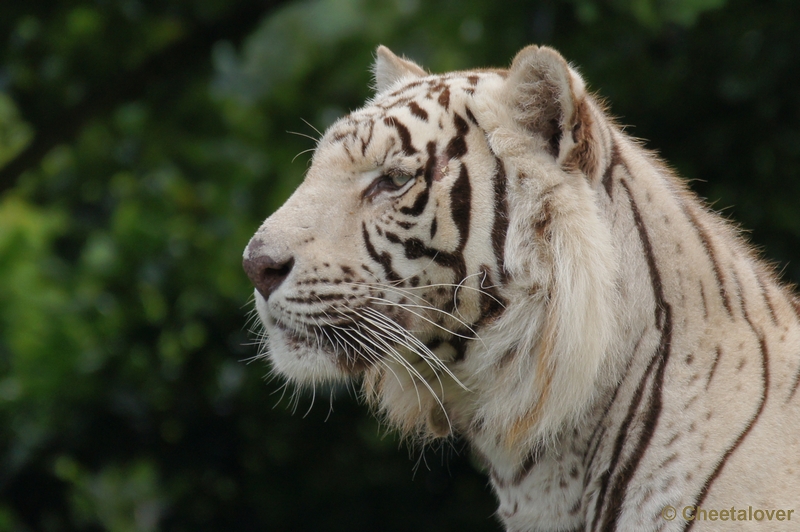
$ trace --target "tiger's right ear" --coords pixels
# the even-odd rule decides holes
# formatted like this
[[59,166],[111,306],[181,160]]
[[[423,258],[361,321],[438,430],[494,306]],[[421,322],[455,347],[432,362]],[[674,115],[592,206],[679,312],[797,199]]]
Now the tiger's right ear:
[[514,117],[518,124],[530,132],[542,137],[548,150],[554,157],[558,157],[561,139],[572,131],[581,121],[581,104],[585,95],[583,80],[569,68],[568,64],[560,54],[551,48],[532,45],[520,51],[514,59],[510,68],[507,85],[510,91],[508,96],[514,109]]
[[375,62],[373,66],[373,70],[376,92],[379,93],[385,90],[401,79],[406,78],[424,77],[428,75],[425,70],[415,63],[409,60],[398,57],[385,46],[381,45],[377,48]]

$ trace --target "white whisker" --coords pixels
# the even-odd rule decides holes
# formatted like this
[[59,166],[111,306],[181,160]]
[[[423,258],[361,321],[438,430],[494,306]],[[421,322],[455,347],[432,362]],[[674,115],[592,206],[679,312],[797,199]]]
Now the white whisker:
[[[352,329],[342,329],[342,333],[346,334],[362,348],[366,350],[375,357],[375,361],[381,363],[387,370],[391,372],[402,389],[403,389],[402,381],[391,367],[380,354],[371,347],[364,344],[353,336],[353,333],[358,333],[363,339],[368,340],[360,332]],[[396,358],[392,352],[386,352],[385,355],[392,359],[397,361],[406,371],[410,372],[408,365],[402,363],[405,361],[401,358]],[[411,381],[414,386],[420,408],[422,404],[418,389],[415,381],[413,378]],[[422,379],[420,374],[420,381]]]
[[[452,427],[450,420],[443,403],[441,399],[432,388],[430,384],[415,367],[400,354],[395,348],[379,335],[375,334],[374,340],[383,344],[391,358],[397,362],[408,371],[410,375],[417,378],[429,392],[441,409],[448,423],[448,427]],[[441,382],[437,374],[437,379],[443,392],[444,390]],[[368,332],[373,332],[368,329],[365,330]]]
[[[468,340],[480,340],[480,338],[474,330],[465,322],[459,318],[452,315],[452,314],[435,307],[429,307],[418,305],[397,303],[383,298],[379,298],[370,296],[369,299],[378,302],[379,304],[401,308],[445,332],[450,335],[462,338]],[[417,312],[409,309],[415,308],[440,312],[450,317],[466,328],[474,336],[468,336],[452,331],[444,326],[428,318]]]
[[303,418],[307,417],[308,415],[311,411],[313,407],[315,401],[316,395],[316,383],[312,383],[312,394],[311,403],[308,408],[308,409],[302,417]]
[[298,132],[292,131],[287,130],[286,133],[287,133],[303,137],[311,140],[315,143],[315,147],[310,150],[312,151],[316,149],[316,145],[319,143],[319,139],[311,136],[307,134]]
[[317,144],[323,136],[323,133],[309,122],[303,118],[300,118],[301,122],[302,121],[317,133],[319,138],[313,140],[315,140]]
[[292,162],[293,162],[300,156],[306,153],[313,152],[314,152],[316,148],[310,148],[305,150],[304,150],[296,154],[291,161]]
[[402,345],[412,352],[416,354],[430,366],[434,371],[438,368],[457,383],[464,391],[470,391],[458,378],[443,361],[436,356],[425,344],[394,321],[387,317],[370,308],[366,308],[364,312],[370,312],[378,323],[365,316],[364,319],[380,326],[382,322],[390,327],[382,329],[388,334],[391,335],[396,342]]

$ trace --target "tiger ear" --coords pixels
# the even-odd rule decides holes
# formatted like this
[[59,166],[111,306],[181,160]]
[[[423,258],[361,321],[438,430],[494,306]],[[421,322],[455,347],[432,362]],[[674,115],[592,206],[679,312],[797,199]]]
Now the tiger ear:
[[585,93],[583,82],[579,76],[571,71],[567,63],[559,53],[550,48],[531,45],[521,50],[514,59],[510,68],[507,86],[516,122],[530,132],[542,136],[547,149],[554,157],[558,157],[561,139],[577,125],[578,109]]
[[376,91],[378,93],[382,92],[401,79],[406,78],[410,78],[423,77],[427,75],[424,69],[412,61],[398,57],[385,46],[381,45],[377,48],[375,62],[373,66],[373,72]]

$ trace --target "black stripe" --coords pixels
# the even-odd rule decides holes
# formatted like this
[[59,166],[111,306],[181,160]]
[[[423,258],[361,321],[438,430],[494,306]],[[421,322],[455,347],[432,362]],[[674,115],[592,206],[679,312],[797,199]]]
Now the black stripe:
[[344,301],[353,297],[342,293],[336,293],[318,294],[316,291],[312,290],[307,297],[303,296],[295,297],[286,297],[285,300],[290,302],[309,305],[321,302],[339,300]]
[[337,132],[332,136],[331,141],[331,143],[336,143],[340,142],[349,137],[353,135],[353,131],[349,131],[343,132],[339,131],[341,132]]
[[343,144],[343,148],[347,156],[351,163],[355,163],[355,159],[350,151],[350,150],[347,144]]
[[[660,389],[663,378],[664,362],[669,350],[671,338],[671,309],[668,316],[669,335],[665,335],[663,331],[656,355],[652,358],[632,398],[631,404],[624,420],[618,431],[609,468],[601,475],[601,487],[596,503],[596,511],[592,527],[596,530],[616,530],[616,521],[624,499],[628,484],[633,476],[654,432],[656,422],[661,409]],[[653,379],[653,386],[645,412],[645,418],[642,422],[642,430],[637,443],[627,462],[619,467],[619,473],[613,486],[611,487],[602,526],[598,529],[598,520],[603,514],[603,504],[613,474],[620,460],[624,444],[629,434],[629,429],[641,403],[645,386],[657,364],[656,375]]]
[[502,489],[512,486],[518,486],[530,473],[538,462],[542,450],[540,446],[536,446],[526,455],[524,460],[520,467],[520,469],[515,472],[510,479],[506,480],[498,476],[496,472],[492,469],[490,473],[492,480],[497,488]]
[[520,468],[511,480],[511,485],[517,485],[523,481],[530,473],[538,462],[541,451],[540,447],[536,447],[529,452]]
[[722,354],[721,347],[717,345],[716,349],[715,356],[714,360],[710,369],[705,388],[707,390],[714,375],[720,359]]
[[725,286],[725,282],[712,242],[704,228],[692,212],[682,206],[684,212],[687,216],[690,222],[694,227],[698,234],[708,257],[711,262],[717,284],[718,284],[719,293],[725,309],[729,316],[732,316],[732,308],[728,293]]
[[477,126],[480,127],[480,126],[476,118],[472,112],[471,112],[470,108],[465,106],[465,111],[467,118]]
[[701,300],[703,311],[703,316],[705,320],[709,317],[708,310],[708,306],[706,298],[706,295],[704,287],[704,284],[701,279],[699,282]]
[[421,80],[416,80],[405,85],[395,91],[388,96],[391,97],[395,97],[411,89],[421,85],[424,82]]
[[412,114],[424,122],[428,122],[428,112],[422,109],[416,102],[412,101],[407,104]]
[[[607,428],[604,424],[606,419],[609,414],[621,387],[622,387],[622,382],[615,388],[610,400],[609,400],[601,418],[597,424],[593,433],[589,440],[588,450],[592,447],[592,443],[596,438],[596,443],[589,459],[584,454],[584,463],[586,474],[584,481],[584,487],[588,486],[589,478],[588,473],[590,469],[596,453],[601,445],[605,432]],[[625,379],[628,377],[633,360],[649,327],[645,327],[641,332],[631,352],[632,353],[627,362],[622,375]]]
[[611,151],[611,155],[609,163],[603,175],[602,183],[609,198],[613,198],[613,172],[616,166],[622,164],[621,158],[617,144],[612,140]]
[[789,395],[787,398],[785,403],[788,404],[794,396],[797,391],[800,384],[800,369],[799,367],[794,377],[793,383],[790,389]]
[[619,473],[610,489],[601,530],[613,530],[617,527],[618,511],[625,498],[628,485],[651,441],[662,406],[661,391],[665,369],[670,354],[672,334],[672,315],[671,306],[666,300],[660,273],[657,266],[652,245],[640,212],[626,181],[621,178],[620,183],[628,196],[630,207],[648,266],[655,303],[654,317],[656,326],[661,333],[658,347],[636,389],[626,416],[618,432],[609,469],[603,475],[601,489],[597,501],[597,508],[592,527],[596,530],[602,513],[600,506],[604,501],[612,475],[620,459],[625,441],[629,435],[630,427],[642,401],[646,385],[652,374],[652,386],[645,411],[640,434],[633,450],[626,462],[619,467]]
[[404,125],[396,118],[392,116],[384,117],[384,123],[389,126],[394,127],[398,132],[401,142],[404,154],[410,156],[419,152],[415,149],[411,142],[411,136],[408,128]]
[[390,242],[394,244],[398,244],[402,243],[402,240],[394,233],[387,231],[385,233],[385,238]]
[[401,278],[393,269],[391,255],[385,251],[379,254],[371,243],[370,236],[365,223],[362,222],[362,235],[368,254],[373,260],[381,265],[388,280],[392,282],[400,282]]
[[767,286],[764,281],[761,274],[759,272],[755,272],[756,279],[759,285],[763,300],[769,312],[773,325],[778,325],[777,316],[769,294]]
[[[600,447],[605,435],[606,428],[601,422],[596,428],[589,441],[590,443],[583,457],[584,471],[584,479],[583,483],[584,491],[591,479],[590,468]],[[613,404],[613,402],[608,404]],[[605,418],[605,413],[603,417]]]
[[482,265],[479,269],[480,288],[480,315],[472,326],[474,330],[494,321],[504,313],[506,306],[506,301],[500,294],[492,279],[490,266],[486,265]]
[[[560,151],[560,144],[563,134],[563,130],[558,119],[553,118],[549,122],[549,128],[546,128],[545,137],[549,136],[548,145],[548,151],[554,158],[558,158]],[[550,132],[550,136],[546,134]]]
[[504,266],[504,251],[509,221],[508,217],[507,186],[507,178],[503,162],[499,158],[495,158],[496,162],[496,169],[493,177],[494,199],[495,210],[492,231],[492,243],[498,271],[501,283],[507,282],[507,273]]
[[371,142],[373,135],[374,125],[374,121],[370,120],[369,123],[369,131],[368,136],[366,140],[362,139],[362,156],[364,156],[366,152],[367,148]]
[[386,102],[379,103],[375,104],[380,108],[384,110],[388,110],[399,107],[407,105],[407,103],[412,99],[409,97],[396,98],[397,99]]
[[450,91],[448,86],[442,84],[443,89],[438,98],[438,102],[445,110],[449,110],[450,95]]
[[467,152],[466,136],[470,129],[468,124],[458,113],[454,113],[454,124],[456,131],[456,136],[451,139],[444,152],[449,159],[459,158],[463,157]]
[[410,216],[417,217],[423,213],[429,201],[429,191],[427,187],[419,193],[411,207],[404,206],[399,209],[400,213]]
[[466,339],[463,334],[460,336],[455,336],[447,342],[454,348],[455,352],[453,359],[454,363],[462,362],[466,357],[467,343],[467,337]]
[[515,348],[511,348],[501,355],[495,364],[495,367],[500,370],[507,366],[510,362],[516,358],[519,353],[519,350]]
[[453,269],[456,275],[458,281],[462,280],[466,274],[465,262],[463,256],[458,253],[451,253],[429,247],[418,238],[413,237],[400,242],[404,246],[405,257],[410,260],[418,259],[424,257],[433,260],[437,265]]
[[425,346],[431,351],[433,351],[439,347],[443,342],[440,338],[435,338],[427,342],[425,342]]
[[433,141],[429,141],[426,146],[426,149],[428,156],[424,169],[424,175],[427,187],[430,187],[433,181],[434,176],[436,172],[437,157],[436,156],[436,143]]
[[458,230],[459,234],[459,241],[456,250],[457,253],[462,253],[466,245],[469,234],[470,221],[471,215],[471,186],[468,173],[466,166],[462,164],[458,177],[452,187],[450,192],[451,212],[452,219]]
[[416,217],[423,213],[429,201],[429,190],[433,180],[433,176],[436,168],[436,146],[434,141],[430,141],[427,145],[428,158],[425,165],[423,173],[425,179],[426,187],[417,197],[411,207],[402,207],[398,210],[403,214]]
[[744,317],[747,313],[745,307],[744,295],[741,283],[740,282],[736,270],[732,269],[731,275],[738,297],[740,305],[740,309]]
[[[744,317],[753,332],[756,336],[759,342],[762,361],[762,371],[763,389],[760,402],[755,414],[750,420],[745,428],[739,435],[734,443],[725,453],[713,472],[707,479],[702,489],[695,502],[695,506],[700,507],[708,494],[710,488],[721,472],[730,456],[732,455],[745,439],[759,418],[765,406],[768,396],[768,392],[770,379],[769,370],[769,353],[763,333],[757,331],[745,308]],[[690,530],[693,526],[695,521],[688,521],[684,530]]]
[[670,305],[666,301],[663,289],[663,285],[658,268],[656,263],[655,256],[646,228],[637,205],[633,198],[631,191],[625,179],[621,179],[620,182],[627,194],[633,217],[644,251],[656,303],[655,308],[655,318],[657,327],[663,332],[662,319]]

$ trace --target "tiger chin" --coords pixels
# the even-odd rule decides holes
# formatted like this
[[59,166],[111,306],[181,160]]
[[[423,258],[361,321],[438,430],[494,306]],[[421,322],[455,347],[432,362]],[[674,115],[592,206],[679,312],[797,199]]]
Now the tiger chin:
[[[553,48],[530,46],[519,52],[508,69],[481,69],[435,75],[379,46],[374,67],[376,95],[362,108],[334,123],[320,140],[305,180],[284,205],[261,225],[244,252],[244,269],[255,285],[256,310],[267,335],[263,354],[277,373],[301,387],[340,381],[360,381],[366,399],[390,425],[423,442],[459,434],[484,462],[499,503],[498,515],[508,530],[659,530],[765,528],[759,520],[709,521],[683,519],[683,508],[800,510],[800,327],[797,301],[730,225],[709,210],[659,159],[621,131],[587,89],[581,77]],[[769,523],[770,529],[791,529],[800,516]],[[677,519],[664,518],[665,507],[677,508]]]

